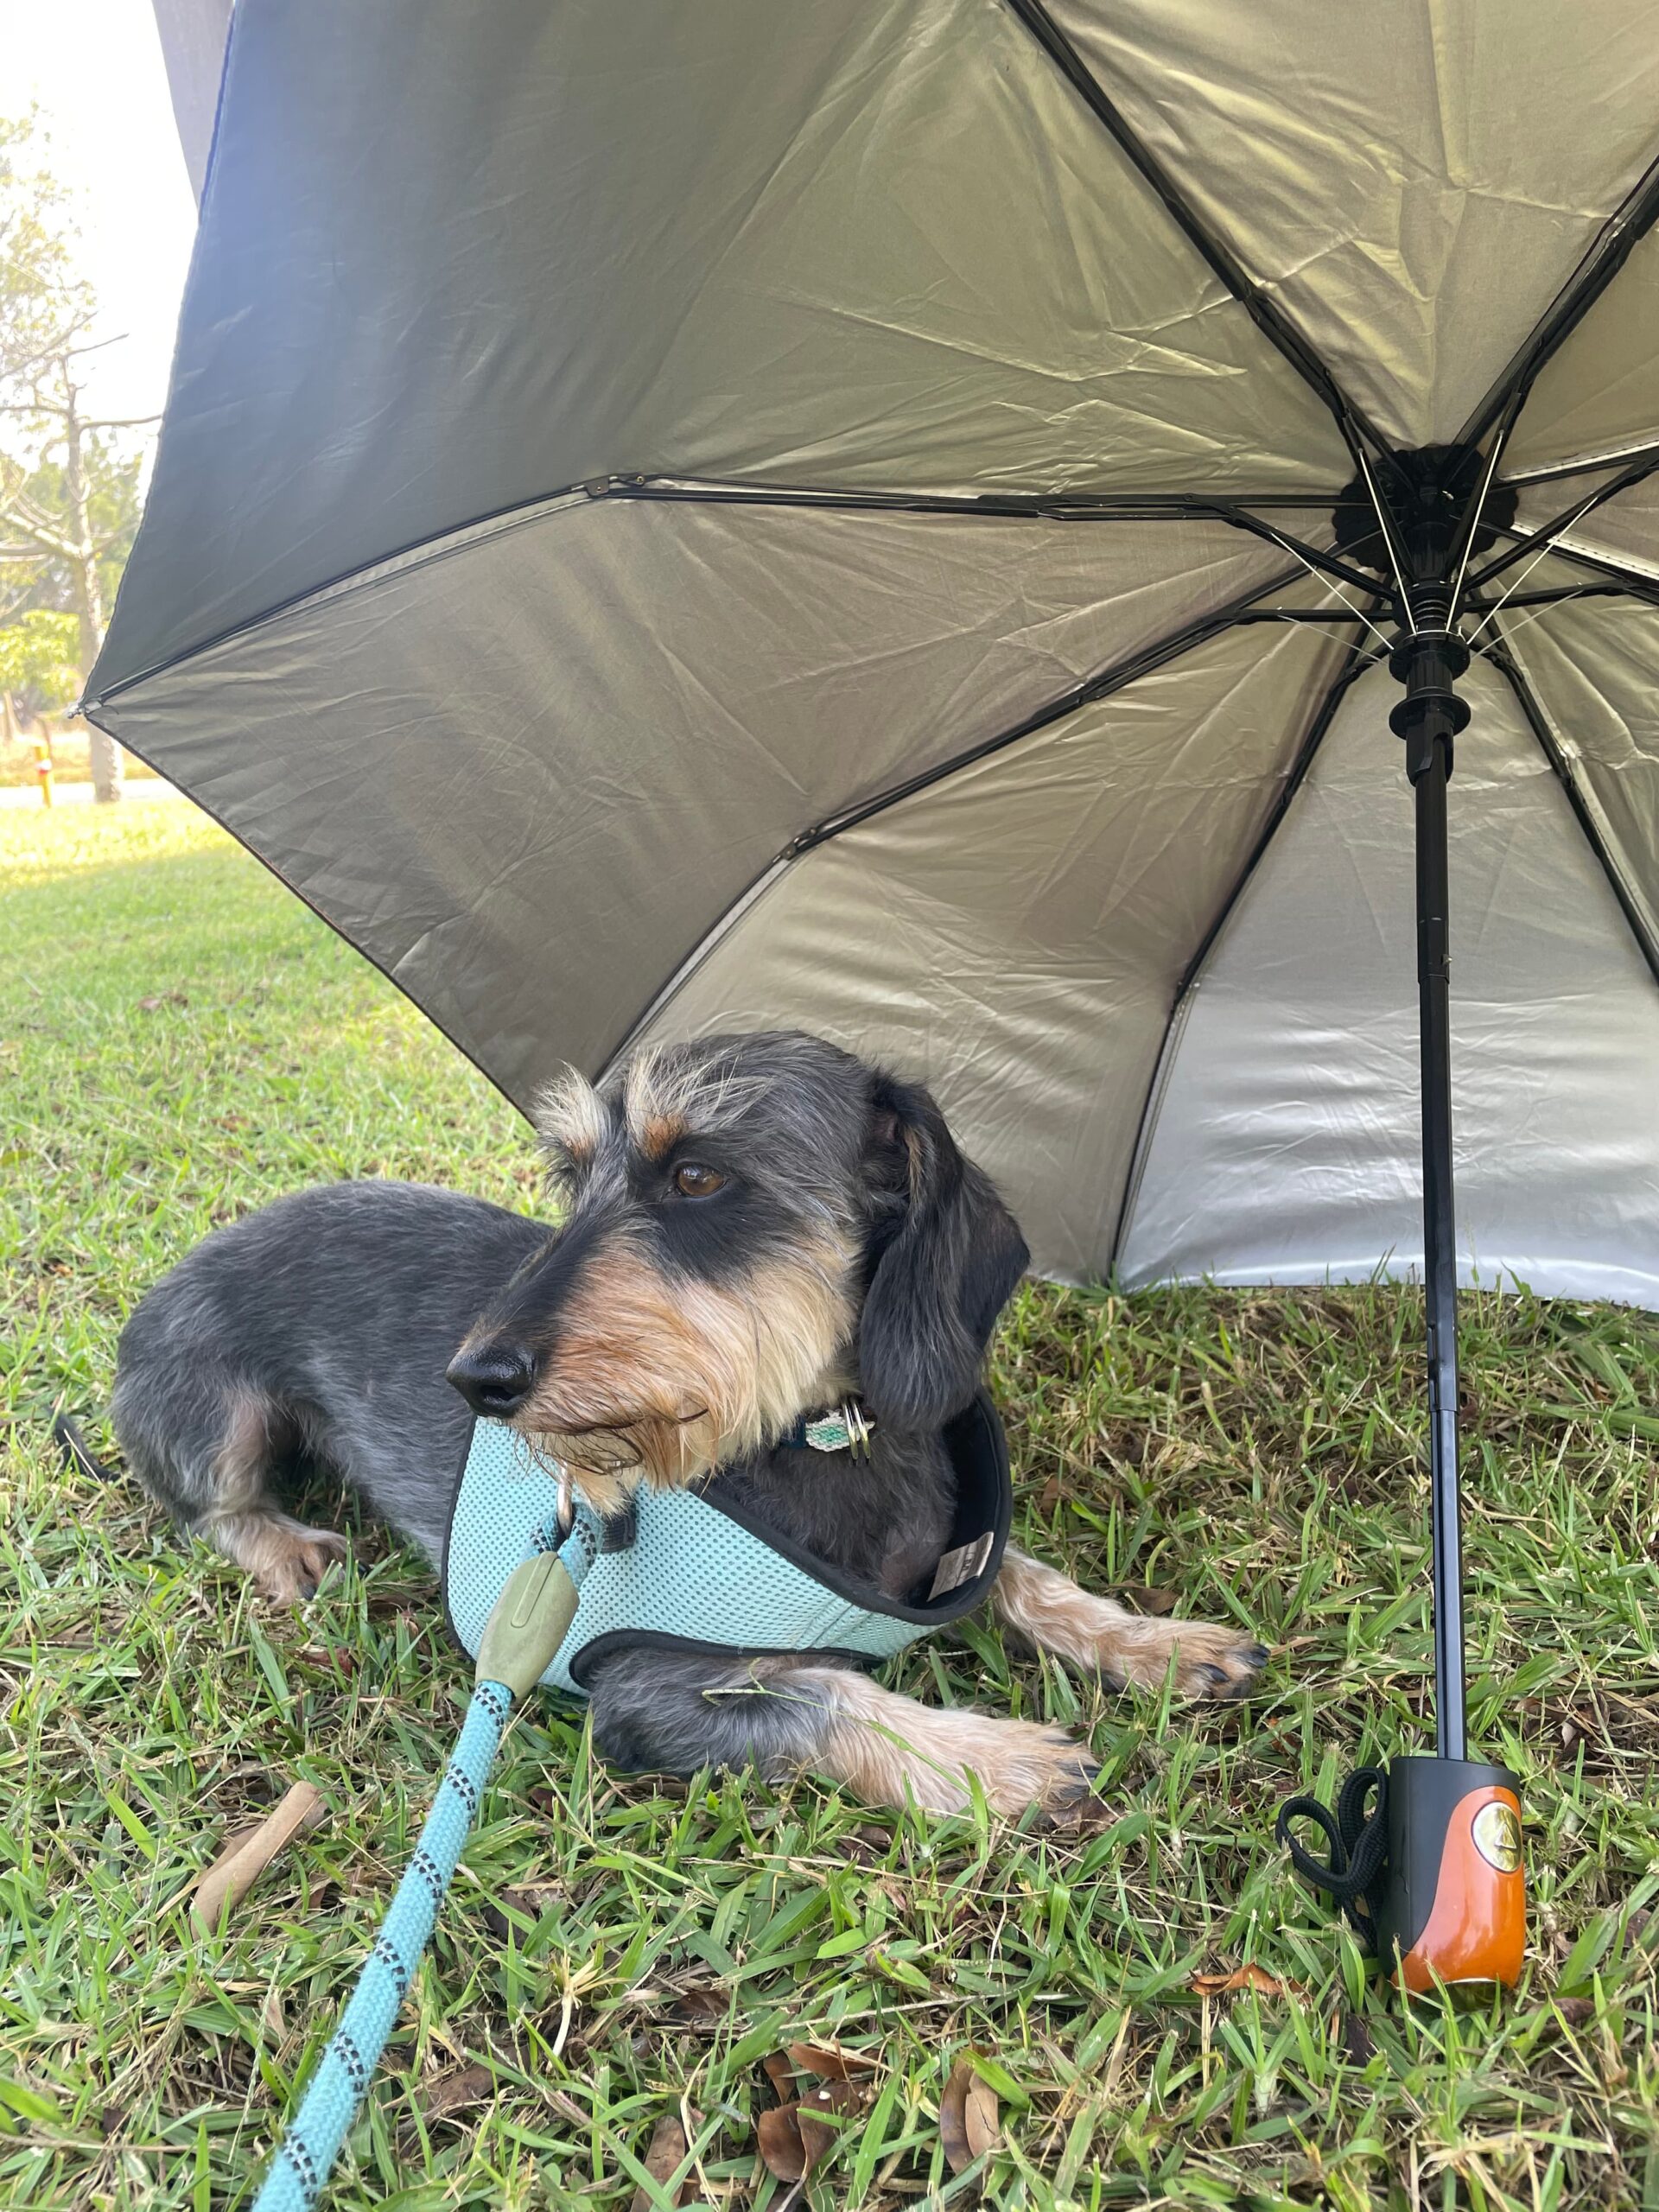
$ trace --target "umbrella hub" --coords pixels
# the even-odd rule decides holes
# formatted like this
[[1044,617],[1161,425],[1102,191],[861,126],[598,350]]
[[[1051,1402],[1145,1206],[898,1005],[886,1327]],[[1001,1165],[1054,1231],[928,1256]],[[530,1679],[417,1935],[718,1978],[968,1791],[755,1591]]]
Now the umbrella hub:
[[[1448,577],[1460,532],[1480,492],[1486,456],[1478,446],[1433,445],[1393,452],[1382,460],[1374,476],[1376,495],[1385,502],[1397,549],[1403,554],[1408,582],[1428,584]],[[1334,510],[1337,550],[1353,563],[1386,577],[1393,575],[1389,550],[1373,505],[1372,486],[1361,474],[1341,493]],[[1517,495],[1515,487],[1493,484],[1487,488],[1469,550],[1472,555],[1486,551],[1514,522]]]

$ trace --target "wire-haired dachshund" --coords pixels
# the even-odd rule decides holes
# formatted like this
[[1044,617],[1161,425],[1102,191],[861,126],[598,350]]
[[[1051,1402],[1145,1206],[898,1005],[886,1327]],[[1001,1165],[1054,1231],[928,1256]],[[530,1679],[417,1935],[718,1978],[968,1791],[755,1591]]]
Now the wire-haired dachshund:
[[[572,1073],[543,1096],[537,1118],[560,1204],[556,1228],[436,1187],[365,1181],[292,1195],[207,1238],[143,1300],[122,1334],[112,1414],[130,1466],[182,1526],[221,1549],[281,1600],[308,1594],[344,1542],[283,1510],[284,1479],[311,1462],[334,1469],[391,1528],[438,1561],[472,1413],[505,1422],[570,1468],[596,1512],[622,1510],[632,1484],[692,1485],[719,1467],[780,1536],[894,1599],[908,1598],[950,1539],[953,1479],[941,1429],[973,1399],[990,1332],[1029,1258],[1020,1230],[988,1178],[962,1155],[931,1095],[804,1033],[771,1032],[649,1049],[598,1090]],[[962,1808],[971,1771],[995,1810],[1071,1815],[1085,1802],[1093,1770],[1085,1747],[1058,1729],[976,1711],[923,1707],[823,1653],[741,1660],[636,1648],[596,1663],[590,1683],[596,1742],[619,1764],[679,1773],[751,1762],[770,1778],[814,1768],[876,1802]],[[1248,1688],[1268,1655],[1233,1626],[1139,1618],[1011,1548],[994,1585],[993,1610],[1005,1629],[1084,1674],[1183,1690],[1231,1697]],[[871,1425],[865,1452],[809,1453],[779,1446],[802,1417],[850,1400]]]

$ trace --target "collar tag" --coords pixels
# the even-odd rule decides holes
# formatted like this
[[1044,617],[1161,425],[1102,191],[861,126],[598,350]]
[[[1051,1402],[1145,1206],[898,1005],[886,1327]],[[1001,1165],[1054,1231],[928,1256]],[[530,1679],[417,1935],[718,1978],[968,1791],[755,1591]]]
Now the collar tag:
[[980,1536],[944,1554],[938,1562],[926,1602],[931,1603],[948,1594],[976,1578],[982,1571],[994,1543],[994,1531],[987,1531]]
[[856,1401],[849,1400],[826,1414],[802,1420],[781,1441],[786,1445],[799,1446],[825,1453],[849,1451],[855,1459],[869,1457],[869,1443],[873,1425]]

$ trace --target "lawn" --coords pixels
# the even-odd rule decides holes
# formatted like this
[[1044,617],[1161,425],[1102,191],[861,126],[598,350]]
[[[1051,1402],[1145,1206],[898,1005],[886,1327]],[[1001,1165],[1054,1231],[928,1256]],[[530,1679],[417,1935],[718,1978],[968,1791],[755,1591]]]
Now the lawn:
[[[918,1647],[894,1675],[921,1696],[1047,1714],[1087,1732],[1104,1769],[1098,1825],[1060,1839],[869,1810],[811,1779],[781,1792],[720,1777],[686,1790],[597,1769],[579,1715],[540,1704],[518,1720],[331,2207],[629,2207],[657,2122],[678,2113],[690,2132],[691,2200],[741,2211],[801,2201],[756,2163],[756,2119],[774,2098],[763,2061],[802,2039],[855,2048],[876,2069],[808,2187],[814,2205],[1242,2206],[1659,2207],[1658,1590],[1659,1332],[1651,1319],[1583,1306],[1481,1298],[1466,1305],[1474,1740],[1522,1774],[1533,1899],[1530,1964],[1518,1993],[1477,2012],[1392,1995],[1286,1867],[1271,1831],[1282,1797],[1421,1741],[1428,1640],[1419,1300],[1381,1287],[1320,1294],[1022,1294],[996,1347],[995,1382],[1011,1427],[1024,1542],[1093,1581],[1248,1620],[1275,1649],[1262,1696],[1247,1708],[1190,1710],[1078,1687],[976,1630],[967,1649]],[[100,1444],[118,1328],[143,1289],[211,1227],[301,1184],[370,1173],[438,1179],[531,1209],[537,1178],[518,1119],[391,988],[191,809],[0,814],[0,1459],[6,1488],[0,1851],[0,2204],[211,2209],[247,2202],[275,2123],[371,1942],[468,1690],[424,1567],[365,1530],[351,1567],[301,1612],[271,1610],[218,1557],[182,1542],[136,1491],[63,1473],[46,1435],[61,1399]],[[193,1880],[222,1841],[301,1776],[321,1790],[331,1817],[281,1856],[221,1936],[202,1936],[187,1912]],[[971,2046],[1001,2126],[984,2167],[954,2179],[941,2153],[939,2101],[954,2059]],[[1254,1962],[1267,1991],[1208,1998],[1191,1985]]]

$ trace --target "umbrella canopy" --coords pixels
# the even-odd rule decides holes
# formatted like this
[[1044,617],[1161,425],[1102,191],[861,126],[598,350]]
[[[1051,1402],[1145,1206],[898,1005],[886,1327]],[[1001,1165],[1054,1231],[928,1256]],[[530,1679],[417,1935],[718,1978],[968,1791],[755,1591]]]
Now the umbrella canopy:
[[[1659,1305],[1659,49],[1645,0],[1325,6],[1318,0],[823,0],[782,20],[772,0],[495,0],[490,9],[238,0],[154,488],[89,697],[94,720],[185,787],[399,985],[521,1106],[564,1060],[595,1075],[645,1039],[796,1023],[925,1076],[1057,1277],[1305,1281],[1421,1266],[1412,811],[1389,667],[1426,526],[1462,580],[1457,625],[1474,646],[1451,795],[1452,1054],[1464,1274]],[[199,146],[215,0],[161,0],[182,127]]]

